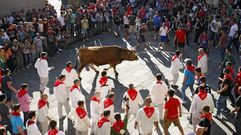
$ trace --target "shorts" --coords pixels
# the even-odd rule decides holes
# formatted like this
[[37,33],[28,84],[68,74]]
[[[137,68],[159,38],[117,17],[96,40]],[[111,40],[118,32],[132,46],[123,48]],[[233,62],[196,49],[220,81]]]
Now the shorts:
[[167,40],[167,36],[160,36],[161,43],[162,42],[166,42]]
[[12,94],[6,94],[5,92],[7,99],[6,101],[10,102],[11,100],[12,102]]
[[164,129],[168,129],[172,123],[176,126],[179,126],[180,125],[180,121],[179,118],[175,118],[177,119],[166,119],[166,121],[164,121],[163,126]]
[[140,35],[139,42],[140,43],[142,43],[146,42],[145,37],[144,35]]
[[184,48],[185,44],[186,43],[179,43],[178,41],[178,47],[180,48]]
[[125,28],[129,28],[129,25],[125,24],[124,27]]

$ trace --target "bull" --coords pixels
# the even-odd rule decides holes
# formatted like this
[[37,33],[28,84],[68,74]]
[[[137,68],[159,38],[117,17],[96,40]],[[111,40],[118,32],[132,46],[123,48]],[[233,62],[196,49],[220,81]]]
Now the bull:
[[118,46],[112,45],[114,46],[105,46],[93,47],[79,48],[77,52],[80,64],[80,66],[78,70],[78,77],[85,66],[89,66],[91,68],[97,73],[99,73],[99,72],[94,66],[94,65],[98,67],[99,66],[107,64],[109,64],[109,67],[103,70],[108,70],[111,68],[113,68],[116,75],[118,75],[118,73],[116,70],[116,66],[125,60],[133,61],[138,60],[138,58],[137,54],[134,50],[130,50],[122,48]]

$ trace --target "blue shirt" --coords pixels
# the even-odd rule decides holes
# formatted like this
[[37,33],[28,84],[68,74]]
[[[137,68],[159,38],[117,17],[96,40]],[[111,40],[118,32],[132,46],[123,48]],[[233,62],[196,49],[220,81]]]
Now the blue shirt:
[[153,18],[154,26],[156,27],[160,27],[161,25],[161,18],[158,16],[156,14]]
[[18,134],[19,134],[18,128],[16,127],[22,127],[23,130],[25,130],[25,128],[23,124],[23,120],[22,120],[21,116],[14,116],[10,115],[10,119],[12,126],[13,133]]
[[184,75],[187,79],[186,78],[185,84],[188,85],[194,84],[195,78],[195,77],[194,73],[186,69],[184,71]]

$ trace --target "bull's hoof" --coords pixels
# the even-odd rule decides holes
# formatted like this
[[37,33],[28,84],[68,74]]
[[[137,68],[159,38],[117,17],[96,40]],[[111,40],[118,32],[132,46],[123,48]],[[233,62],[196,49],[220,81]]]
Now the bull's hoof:
[[98,73],[99,75],[99,71],[95,71],[97,75]]
[[115,72],[115,75],[118,76],[120,74],[117,72]]
[[80,77],[78,77],[81,82],[82,78]]

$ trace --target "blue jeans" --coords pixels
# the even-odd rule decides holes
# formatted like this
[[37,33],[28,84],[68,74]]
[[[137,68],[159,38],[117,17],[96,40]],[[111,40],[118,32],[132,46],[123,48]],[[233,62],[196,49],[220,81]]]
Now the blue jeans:
[[226,101],[228,97],[229,96],[225,96],[219,95],[218,99],[216,103],[217,107],[217,114],[221,114],[220,113],[222,109],[224,110],[227,109],[227,105]]
[[194,83],[190,84],[184,84],[181,89],[182,95],[182,100],[185,101],[186,101],[187,98],[186,93],[187,92],[185,92],[188,87],[190,87],[188,88],[192,91],[191,92],[193,96],[194,88],[193,87]]

